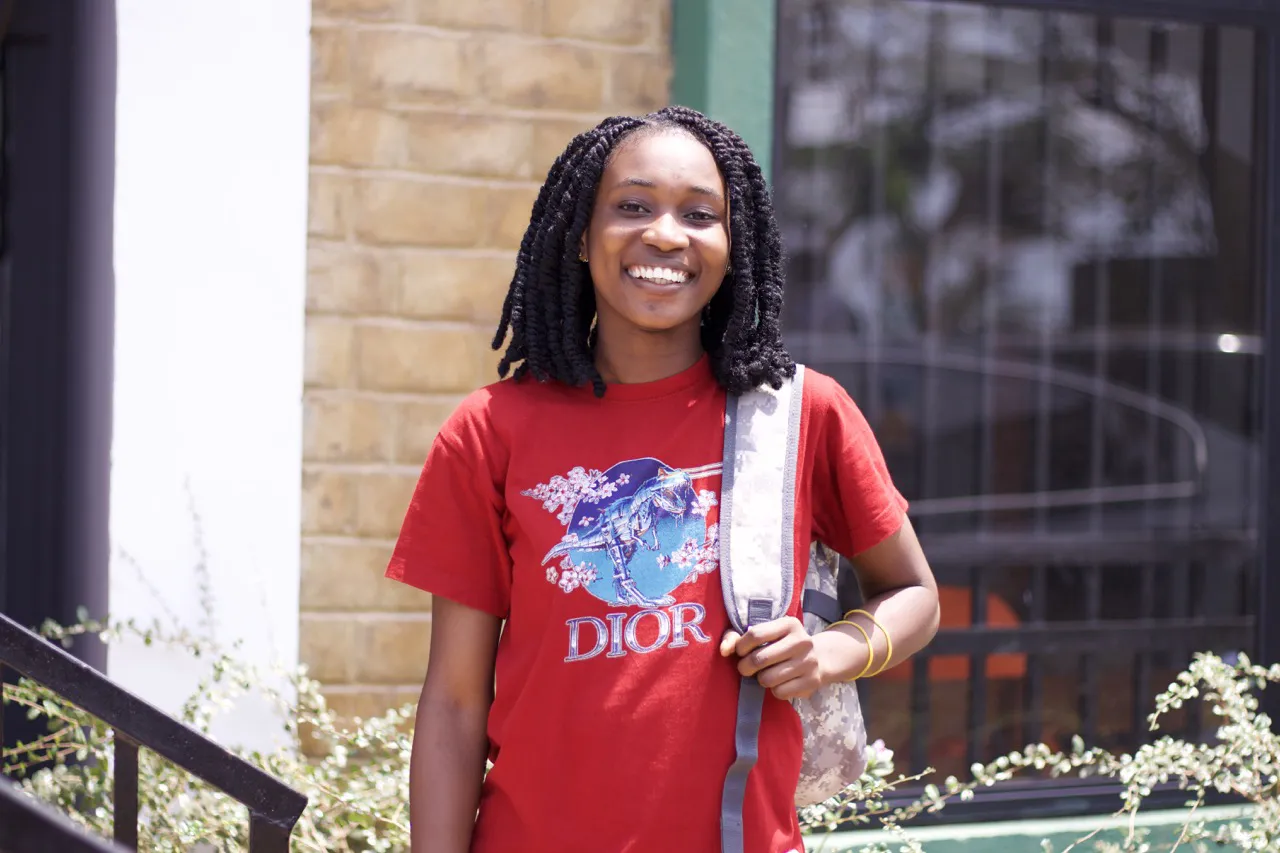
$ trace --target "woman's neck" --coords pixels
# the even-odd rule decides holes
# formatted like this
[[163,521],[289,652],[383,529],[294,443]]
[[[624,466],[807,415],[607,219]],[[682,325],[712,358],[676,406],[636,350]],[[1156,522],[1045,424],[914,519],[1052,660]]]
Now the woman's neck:
[[635,384],[656,381],[678,374],[695,364],[703,355],[699,326],[695,325],[690,328],[657,333],[632,328],[620,333],[616,330],[599,330],[594,356],[597,369],[606,383]]

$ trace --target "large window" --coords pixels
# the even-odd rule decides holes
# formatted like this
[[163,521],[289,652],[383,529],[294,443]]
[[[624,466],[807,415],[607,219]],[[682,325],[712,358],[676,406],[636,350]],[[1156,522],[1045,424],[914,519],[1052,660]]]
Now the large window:
[[[1152,698],[1198,649],[1249,650],[1254,643],[1261,432],[1262,278],[1259,262],[1261,193],[1257,39],[1253,30],[915,0],[780,0],[774,190],[790,258],[787,336],[796,358],[839,379],[863,408],[880,438],[942,586],[944,631],[927,658],[878,678],[866,688],[869,725],[909,767],[965,775],[970,763],[1034,741],[1064,744],[1076,733],[1101,746],[1131,750],[1145,737]],[[1201,721],[1182,717],[1174,725],[1192,733]]]

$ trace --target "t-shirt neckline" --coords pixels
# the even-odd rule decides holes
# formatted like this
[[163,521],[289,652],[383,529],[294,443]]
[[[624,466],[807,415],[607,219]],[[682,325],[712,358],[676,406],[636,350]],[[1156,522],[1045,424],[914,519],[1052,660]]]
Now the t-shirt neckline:
[[706,384],[712,384],[716,381],[711,370],[709,357],[705,352],[693,365],[671,376],[649,382],[635,383],[610,383],[606,385],[606,394],[601,402],[651,400],[694,388]]

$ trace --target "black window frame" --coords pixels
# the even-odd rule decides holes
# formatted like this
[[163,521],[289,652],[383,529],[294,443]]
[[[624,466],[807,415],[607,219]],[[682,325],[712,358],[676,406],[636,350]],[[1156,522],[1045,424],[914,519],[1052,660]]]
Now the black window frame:
[[[1262,414],[1262,449],[1261,501],[1257,516],[1257,616],[1251,627],[1217,625],[1205,619],[1189,620],[1183,628],[1200,641],[1223,629],[1249,633],[1261,664],[1280,663],[1280,352],[1280,164],[1280,3],[1273,0],[942,0],[951,4],[1072,14],[1250,28],[1256,34],[1257,55],[1253,110],[1256,117],[1255,163],[1262,181],[1254,244],[1263,297]],[[982,792],[972,802],[952,805],[935,815],[920,815],[915,824],[950,823],[1110,814],[1116,807],[1119,785],[1069,778],[1056,780],[1015,781]],[[929,649],[929,655],[984,655],[992,652],[1029,651],[1061,640],[1048,635],[1024,639],[1027,630],[977,629],[942,630]],[[775,73],[772,163],[785,163],[785,137],[778,129],[785,96],[783,75]],[[1144,808],[1179,808],[1186,802],[1185,793],[1170,789],[1155,791]],[[1280,720],[1280,690],[1262,693],[1262,710]],[[897,806],[912,801],[921,791],[911,787],[889,798]],[[1100,632],[1098,636],[1073,638],[1077,644],[1126,641]],[[784,38],[783,0],[776,0],[776,38]],[[917,666],[913,692],[927,691],[927,670]],[[932,563],[950,559],[945,553],[930,551],[928,541],[921,537]],[[1233,547],[1237,542],[1198,542],[1202,547]],[[982,690],[981,680],[970,675],[970,690]],[[1061,548],[1079,552],[1075,543],[1062,542]],[[974,656],[970,672],[978,672],[980,658]],[[1210,796],[1210,802],[1232,802],[1226,798]],[[1136,541],[1131,548],[1150,547]],[[909,3],[935,0],[900,0]]]

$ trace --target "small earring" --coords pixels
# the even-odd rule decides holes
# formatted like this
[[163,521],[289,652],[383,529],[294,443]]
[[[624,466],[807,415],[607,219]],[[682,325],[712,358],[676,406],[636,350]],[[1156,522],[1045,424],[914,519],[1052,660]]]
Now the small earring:
[[588,263],[588,259],[585,254],[581,249],[578,256],[578,260],[583,263]]

